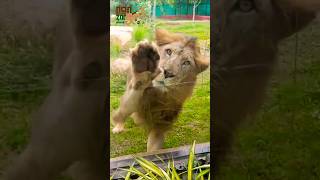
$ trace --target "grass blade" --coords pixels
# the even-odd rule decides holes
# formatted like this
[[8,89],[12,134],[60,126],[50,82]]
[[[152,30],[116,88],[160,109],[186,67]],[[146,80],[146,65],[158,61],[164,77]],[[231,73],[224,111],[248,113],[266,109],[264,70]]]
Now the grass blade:
[[131,168],[133,169],[120,169],[126,171],[130,171],[130,172],[138,175],[139,176],[144,178],[145,179],[152,179],[141,172],[137,169],[133,167]]
[[194,141],[192,146],[190,150],[188,164],[188,180],[192,180],[193,172],[192,174],[193,170],[193,163],[195,154],[194,150],[195,152],[195,141]]
[[136,160],[142,168],[143,167],[144,167],[148,169],[153,172],[159,176],[168,180],[170,180],[170,178],[166,172],[162,169],[157,166],[157,165],[152,162],[140,157],[136,158]]
[[158,159],[164,164],[165,164],[164,160],[158,155],[155,155],[157,158]]
[[171,168],[171,161],[172,160],[168,161],[167,165],[166,172],[170,178],[170,175],[172,180],[173,178],[173,174]]
[[199,178],[203,179],[203,176],[211,171],[209,170],[211,169],[207,169],[203,171],[202,171],[196,176],[196,180],[200,179]]
[[[130,180],[130,178],[131,172],[129,170],[125,178],[125,180]],[[130,170],[132,170],[134,165],[134,163],[130,166]]]
[[201,169],[205,169],[210,168],[210,164],[205,164],[207,165],[203,165],[193,168],[193,170]]
[[171,179],[181,180],[177,172],[176,171],[174,164],[174,161],[172,161],[172,167],[171,165],[172,172],[172,176],[173,178]]
[[[200,180],[204,180],[204,177],[202,176],[200,176]],[[200,170],[199,168],[200,174],[204,171],[200,168]],[[197,175],[197,177],[198,177],[198,176]]]
[[166,179],[167,180],[171,180],[169,176],[164,170],[160,168],[160,170],[161,170],[163,174]]
[[157,175],[161,177],[163,177],[162,173],[161,172],[160,168],[157,167],[154,163],[147,160],[143,158],[139,157],[137,157],[136,160],[138,164],[142,167],[147,169],[153,172]]

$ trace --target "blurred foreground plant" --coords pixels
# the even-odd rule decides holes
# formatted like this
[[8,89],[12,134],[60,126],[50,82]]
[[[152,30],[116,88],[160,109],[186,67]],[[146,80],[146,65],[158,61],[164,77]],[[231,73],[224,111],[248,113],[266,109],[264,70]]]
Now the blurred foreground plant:
[[142,168],[140,170],[134,167],[135,162],[129,169],[120,169],[128,172],[124,180],[135,179],[152,180],[156,179],[173,180],[179,180],[183,179],[192,180],[201,180],[210,179],[210,164],[201,165],[196,161],[195,156],[195,141],[190,149],[188,162],[188,166],[186,170],[178,173],[174,164],[174,160],[171,160],[166,163],[159,158],[163,163],[165,168],[161,168],[156,164],[148,160],[141,157],[135,157],[136,163]]

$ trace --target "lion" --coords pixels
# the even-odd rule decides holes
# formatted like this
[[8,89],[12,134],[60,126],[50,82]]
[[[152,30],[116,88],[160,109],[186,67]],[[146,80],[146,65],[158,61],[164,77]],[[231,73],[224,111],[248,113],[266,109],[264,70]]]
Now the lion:
[[118,133],[124,130],[124,123],[126,118],[131,116],[136,124],[142,125],[147,129],[148,133],[147,151],[149,152],[161,149],[164,141],[165,135],[177,118],[182,108],[184,102],[191,96],[197,79],[197,75],[207,69],[209,65],[209,59],[200,54],[200,49],[197,44],[197,38],[177,33],[172,33],[162,29],[157,29],[155,33],[155,40],[156,44],[145,41],[138,43],[136,47],[131,51],[131,64],[118,61],[113,62],[111,69],[112,72],[119,72],[118,68],[118,64],[127,64],[131,66],[121,69],[127,69],[128,78],[125,92],[121,99],[119,108],[113,113],[112,122],[114,125],[113,132]]
[[107,62],[108,56],[106,51],[107,47],[107,7],[104,1],[97,0],[0,0],[0,25],[2,32],[6,32],[18,38],[26,38],[30,39],[34,38],[41,39],[47,34],[53,35],[55,50],[52,74],[53,78],[49,94],[33,117],[31,132],[31,136],[26,147],[21,153],[9,166],[1,179],[10,180],[49,180],[54,179],[67,169],[71,167],[74,179],[98,180],[106,178],[108,160],[106,156],[107,148],[107,103],[108,96],[107,91],[107,77],[109,66]]

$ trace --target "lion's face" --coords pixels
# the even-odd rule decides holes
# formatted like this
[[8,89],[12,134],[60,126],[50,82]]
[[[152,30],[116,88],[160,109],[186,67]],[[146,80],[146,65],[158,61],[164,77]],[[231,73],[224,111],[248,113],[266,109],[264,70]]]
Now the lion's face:
[[166,31],[162,30],[157,30],[156,35],[156,41],[159,47],[158,47],[160,58],[159,66],[162,71],[160,75],[155,80],[162,83],[161,84],[165,86],[176,85],[187,85],[188,83],[193,84],[196,79],[197,74],[198,74],[207,68],[210,62],[202,56],[201,57],[200,50],[196,44],[196,38],[179,34],[170,33]]

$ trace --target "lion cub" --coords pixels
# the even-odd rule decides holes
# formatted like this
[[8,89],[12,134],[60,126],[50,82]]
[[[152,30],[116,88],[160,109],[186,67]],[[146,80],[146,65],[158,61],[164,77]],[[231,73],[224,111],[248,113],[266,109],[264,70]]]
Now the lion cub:
[[138,104],[143,95],[144,90],[152,84],[152,80],[160,73],[160,69],[158,67],[160,57],[156,45],[145,40],[137,44],[135,48],[131,50],[132,70],[131,68],[130,76],[133,78],[128,78],[127,87],[125,93],[121,98],[120,102],[120,106],[115,112],[112,118],[112,121],[115,126],[112,131],[114,133],[118,133],[124,131],[124,123],[125,119],[133,113],[136,112],[139,105]]

